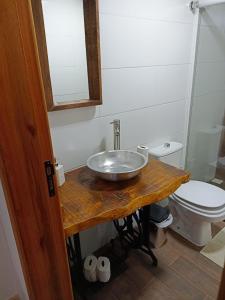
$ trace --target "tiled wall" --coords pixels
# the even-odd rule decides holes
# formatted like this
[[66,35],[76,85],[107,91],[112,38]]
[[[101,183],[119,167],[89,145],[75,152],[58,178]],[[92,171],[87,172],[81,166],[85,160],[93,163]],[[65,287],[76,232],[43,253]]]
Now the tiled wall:
[[198,38],[196,57],[196,70],[194,80],[191,118],[190,125],[190,134],[187,161],[188,167],[192,173],[194,179],[209,181],[215,176],[217,160],[218,159],[221,136],[225,131],[222,127],[224,118],[225,108],[225,20],[225,5],[221,4],[202,10],[200,17],[200,24]]
[[0,275],[0,300],[6,300],[18,294],[21,300],[28,300],[28,297],[21,266],[17,249],[10,221],[8,212],[6,206],[5,198],[3,193],[1,181],[0,182]]
[[[49,117],[54,150],[56,157],[61,160],[67,170],[75,168],[86,163],[87,158],[92,154],[106,148],[112,148],[112,125],[108,124],[115,118],[121,119],[121,148],[134,148],[141,143],[148,143],[153,146],[168,140],[173,140],[185,143],[185,116],[188,100],[188,86],[189,70],[191,62],[191,56],[193,25],[193,15],[186,6],[187,0],[100,0],[100,25],[103,91],[103,105],[95,108],[88,108],[54,112],[49,113]],[[84,254],[103,244],[110,238],[111,224],[91,229],[96,238],[93,242],[82,242]],[[85,233],[82,238],[88,240],[89,233]]]
[[[0,251],[1,255],[0,264],[1,275],[0,286],[0,299],[8,299],[12,296],[17,292],[17,281],[14,276],[14,269],[13,264],[8,254],[9,250],[6,238],[3,230],[3,226],[0,218]],[[4,273],[4,280],[2,277]]]

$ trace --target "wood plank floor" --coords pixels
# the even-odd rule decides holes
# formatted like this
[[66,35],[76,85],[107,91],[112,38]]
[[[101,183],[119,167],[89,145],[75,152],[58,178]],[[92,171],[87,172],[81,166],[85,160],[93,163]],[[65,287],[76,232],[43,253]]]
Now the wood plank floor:
[[[93,300],[181,300],[212,300],[217,298],[222,270],[221,268],[200,254],[200,249],[196,248],[179,236],[173,232],[168,231],[168,243],[161,248],[154,251],[158,258],[159,262],[158,267],[152,267],[149,257],[138,251],[131,251],[127,263],[129,268],[117,278],[106,284],[104,288],[92,297]],[[223,227],[225,223],[219,223],[214,226],[214,233],[217,233]]]

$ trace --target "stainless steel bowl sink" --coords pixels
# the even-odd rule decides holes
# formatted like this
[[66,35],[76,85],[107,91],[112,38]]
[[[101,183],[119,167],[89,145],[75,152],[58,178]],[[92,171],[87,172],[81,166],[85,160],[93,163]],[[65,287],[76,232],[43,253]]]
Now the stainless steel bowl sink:
[[114,150],[110,151],[106,151],[93,155],[88,159],[87,164],[88,168],[94,171],[96,175],[106,180],[113,181],[118,181],[127,180],[137,176],[146,165],[147,163],[147,158],[143,155],[137,152],[124,150]]

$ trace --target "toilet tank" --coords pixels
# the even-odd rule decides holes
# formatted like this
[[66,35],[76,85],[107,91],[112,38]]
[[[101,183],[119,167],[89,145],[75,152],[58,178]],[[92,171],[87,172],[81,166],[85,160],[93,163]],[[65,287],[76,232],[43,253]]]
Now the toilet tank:
[[182,164],[182,154],[183,144],[178,142],[172,142],[174,141],[170,142],[166,142],[156,147],[149,147],[149,151],[150,157],[154,157],[154,158],[158,159],[163,162],[176,167],[181,168]]

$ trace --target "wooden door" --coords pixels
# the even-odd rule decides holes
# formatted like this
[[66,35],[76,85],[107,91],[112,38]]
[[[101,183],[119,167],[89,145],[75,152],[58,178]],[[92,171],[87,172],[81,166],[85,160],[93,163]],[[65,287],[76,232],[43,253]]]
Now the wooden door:
[[45,161],[53,161],[53,157],[41,75],[37,51],[30,0],[0,0],[0,7],[0,167],[4,190],[21,260],[30,299],[41,300],[69,300],[73,299],[66,251],[64,235],[57,190],[55,196],[50,198],[44,166]]

